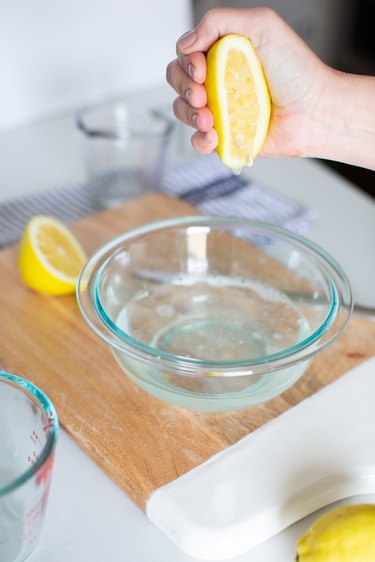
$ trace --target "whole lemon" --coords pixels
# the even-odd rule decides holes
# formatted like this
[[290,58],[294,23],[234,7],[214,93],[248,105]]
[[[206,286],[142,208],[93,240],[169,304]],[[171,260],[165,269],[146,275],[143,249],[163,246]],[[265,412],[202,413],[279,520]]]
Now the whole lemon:
[[375,562],[375,504],[351,504],[338,507],[326,513],[317,519],[300,539],[297,544],[297,552],[296,561],[301,562]]

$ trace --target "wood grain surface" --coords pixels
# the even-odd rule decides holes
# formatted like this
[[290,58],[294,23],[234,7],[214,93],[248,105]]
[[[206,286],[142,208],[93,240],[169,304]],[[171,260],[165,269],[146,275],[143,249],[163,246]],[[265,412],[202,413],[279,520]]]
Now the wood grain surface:
[[[217,414],[195,413],[168,405],[148,395],[129,380],[118,366],[106,345],[97,338],[86,325],[80,314],[74,295],[56,298],[35,293],[22,285],[16,264],[17,247],[12,247],[0,252],[0,368],[31,380],[46,392],[55,404],[62,427],[95,462],[140,508],[144,509],[146,500],[154,490],[190,470],[226,447],[288,409],[375,353],[375,323],[354,317],[343,336],[332,346],[315,359],[303,377],[287,392],[261,406],[233,413]],[[195,212],[188,204],[160,194],[153,194],[130,202],[118,209],[103,212],[80,221],[72,227],[89,254],[114,236],[137,225],[172,216],[190,215]]]

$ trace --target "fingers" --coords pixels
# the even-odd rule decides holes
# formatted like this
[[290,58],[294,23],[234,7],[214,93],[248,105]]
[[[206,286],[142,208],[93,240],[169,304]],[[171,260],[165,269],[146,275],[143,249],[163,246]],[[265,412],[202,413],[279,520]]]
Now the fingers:
[[174,101],[173,107],[176,117],[186,124],[198,129],[193,135],[191,141],[193,146],[196,151],[202,154],[208,154],[215,150],[218,143],[218,136],[216,132],[213,128],[213,117],[211,112],[205,107],[199,109],[193,108],[190,104],[180,97]]
[[184,123],[198,129],[203,132],[207,132],[211,130],[213,126],[213,117],[211,112],[207,107],[203,107],[199,109],[191,106],[190,104],[180,97],[174,101],[173,108],[175,116],[179,119]]
[[215,129],[211,129],[211,130],[207,132],[203,132],[199,131],[195,132],[191,139],[192,145],[196,151],[202,154],[207,154],[212,152],[216,149],[218,142],[218,137]]
[[176,59],[169,64],[167,68],[167,82],[171,85],[181,98],[185,99],[193,108],[201,108],[205,106],[207,102],[206,90],[205,90],[204,86],[193,81],[186,73],[182,67],[178,59]]
[[[198,129],[192,137],[192,144],[195,149],[202,154],[207,154],[211,152],[216,148],[218,140],[217,134],[213,128],[213,117],[211,111],[206,107],[207,99],[206,92],[203,85],[195,82],[185,71],[181,65],[180,60],[176,59],[169,64],[167,68],[167,81],[175,90],[180,96],[174,101],[173,108],[175,116],[184,123]],[[197,59],[193,57],[191,60],[197,65]],[[190,69],[190,75],[194,75]]]
[[194,52],[186,56],[181,53],[177,49],[178,58],[181,64],[185,71],[195,82],[199,84],[203,84],[205,80],[206,76],[206,59],[204,53],[200,52]]

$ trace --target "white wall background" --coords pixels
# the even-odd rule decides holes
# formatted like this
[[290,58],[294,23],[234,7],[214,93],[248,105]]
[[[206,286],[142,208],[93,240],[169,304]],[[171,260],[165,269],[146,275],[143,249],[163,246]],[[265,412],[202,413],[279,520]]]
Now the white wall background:
[[166,64],[175,57],[175,40],[193,25],[190,0],[0,0],[0,198],[11,199],[31,192],[85,182],[87,175],[81,136],[75,128],[75,111],[81,107],[133,94],[150,104],[164,103],[170,108],[173,95],[165,80]]
[[191,26],[190,0],[0,0],[0,131],[24,124],[37,119],[66,111],[122,94],[162,84],[165,78],[165,66],[175,55],[175,40]]

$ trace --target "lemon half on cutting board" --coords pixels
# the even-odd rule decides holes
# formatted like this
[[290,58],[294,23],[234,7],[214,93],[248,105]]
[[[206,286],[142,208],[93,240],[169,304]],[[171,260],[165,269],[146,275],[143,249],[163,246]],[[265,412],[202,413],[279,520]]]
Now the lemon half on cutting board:
[[87,259],[84,250],[72,232],[61,222],[50,216],[39,215],[32,218],[27,225],[24,231],[20,242],[18,258],[18,266],[23,282],[31,288],[38,292],[54,295],[63,295],[75,292],[76,283],[79,273]]
[[249,39],[240,35],[231,34],[220,39],[210,48],[207,54],[207,72],[205,84],[207,95],[207,105],[213,114],[214,122],[214,127],[218,135],[218,141],[217,152],[224,164],[239,173],[244,166],[252,165],[254,159],[262,149],[267,133],[270,119],[271,109],[270,95],[262,66],[253,45]]

